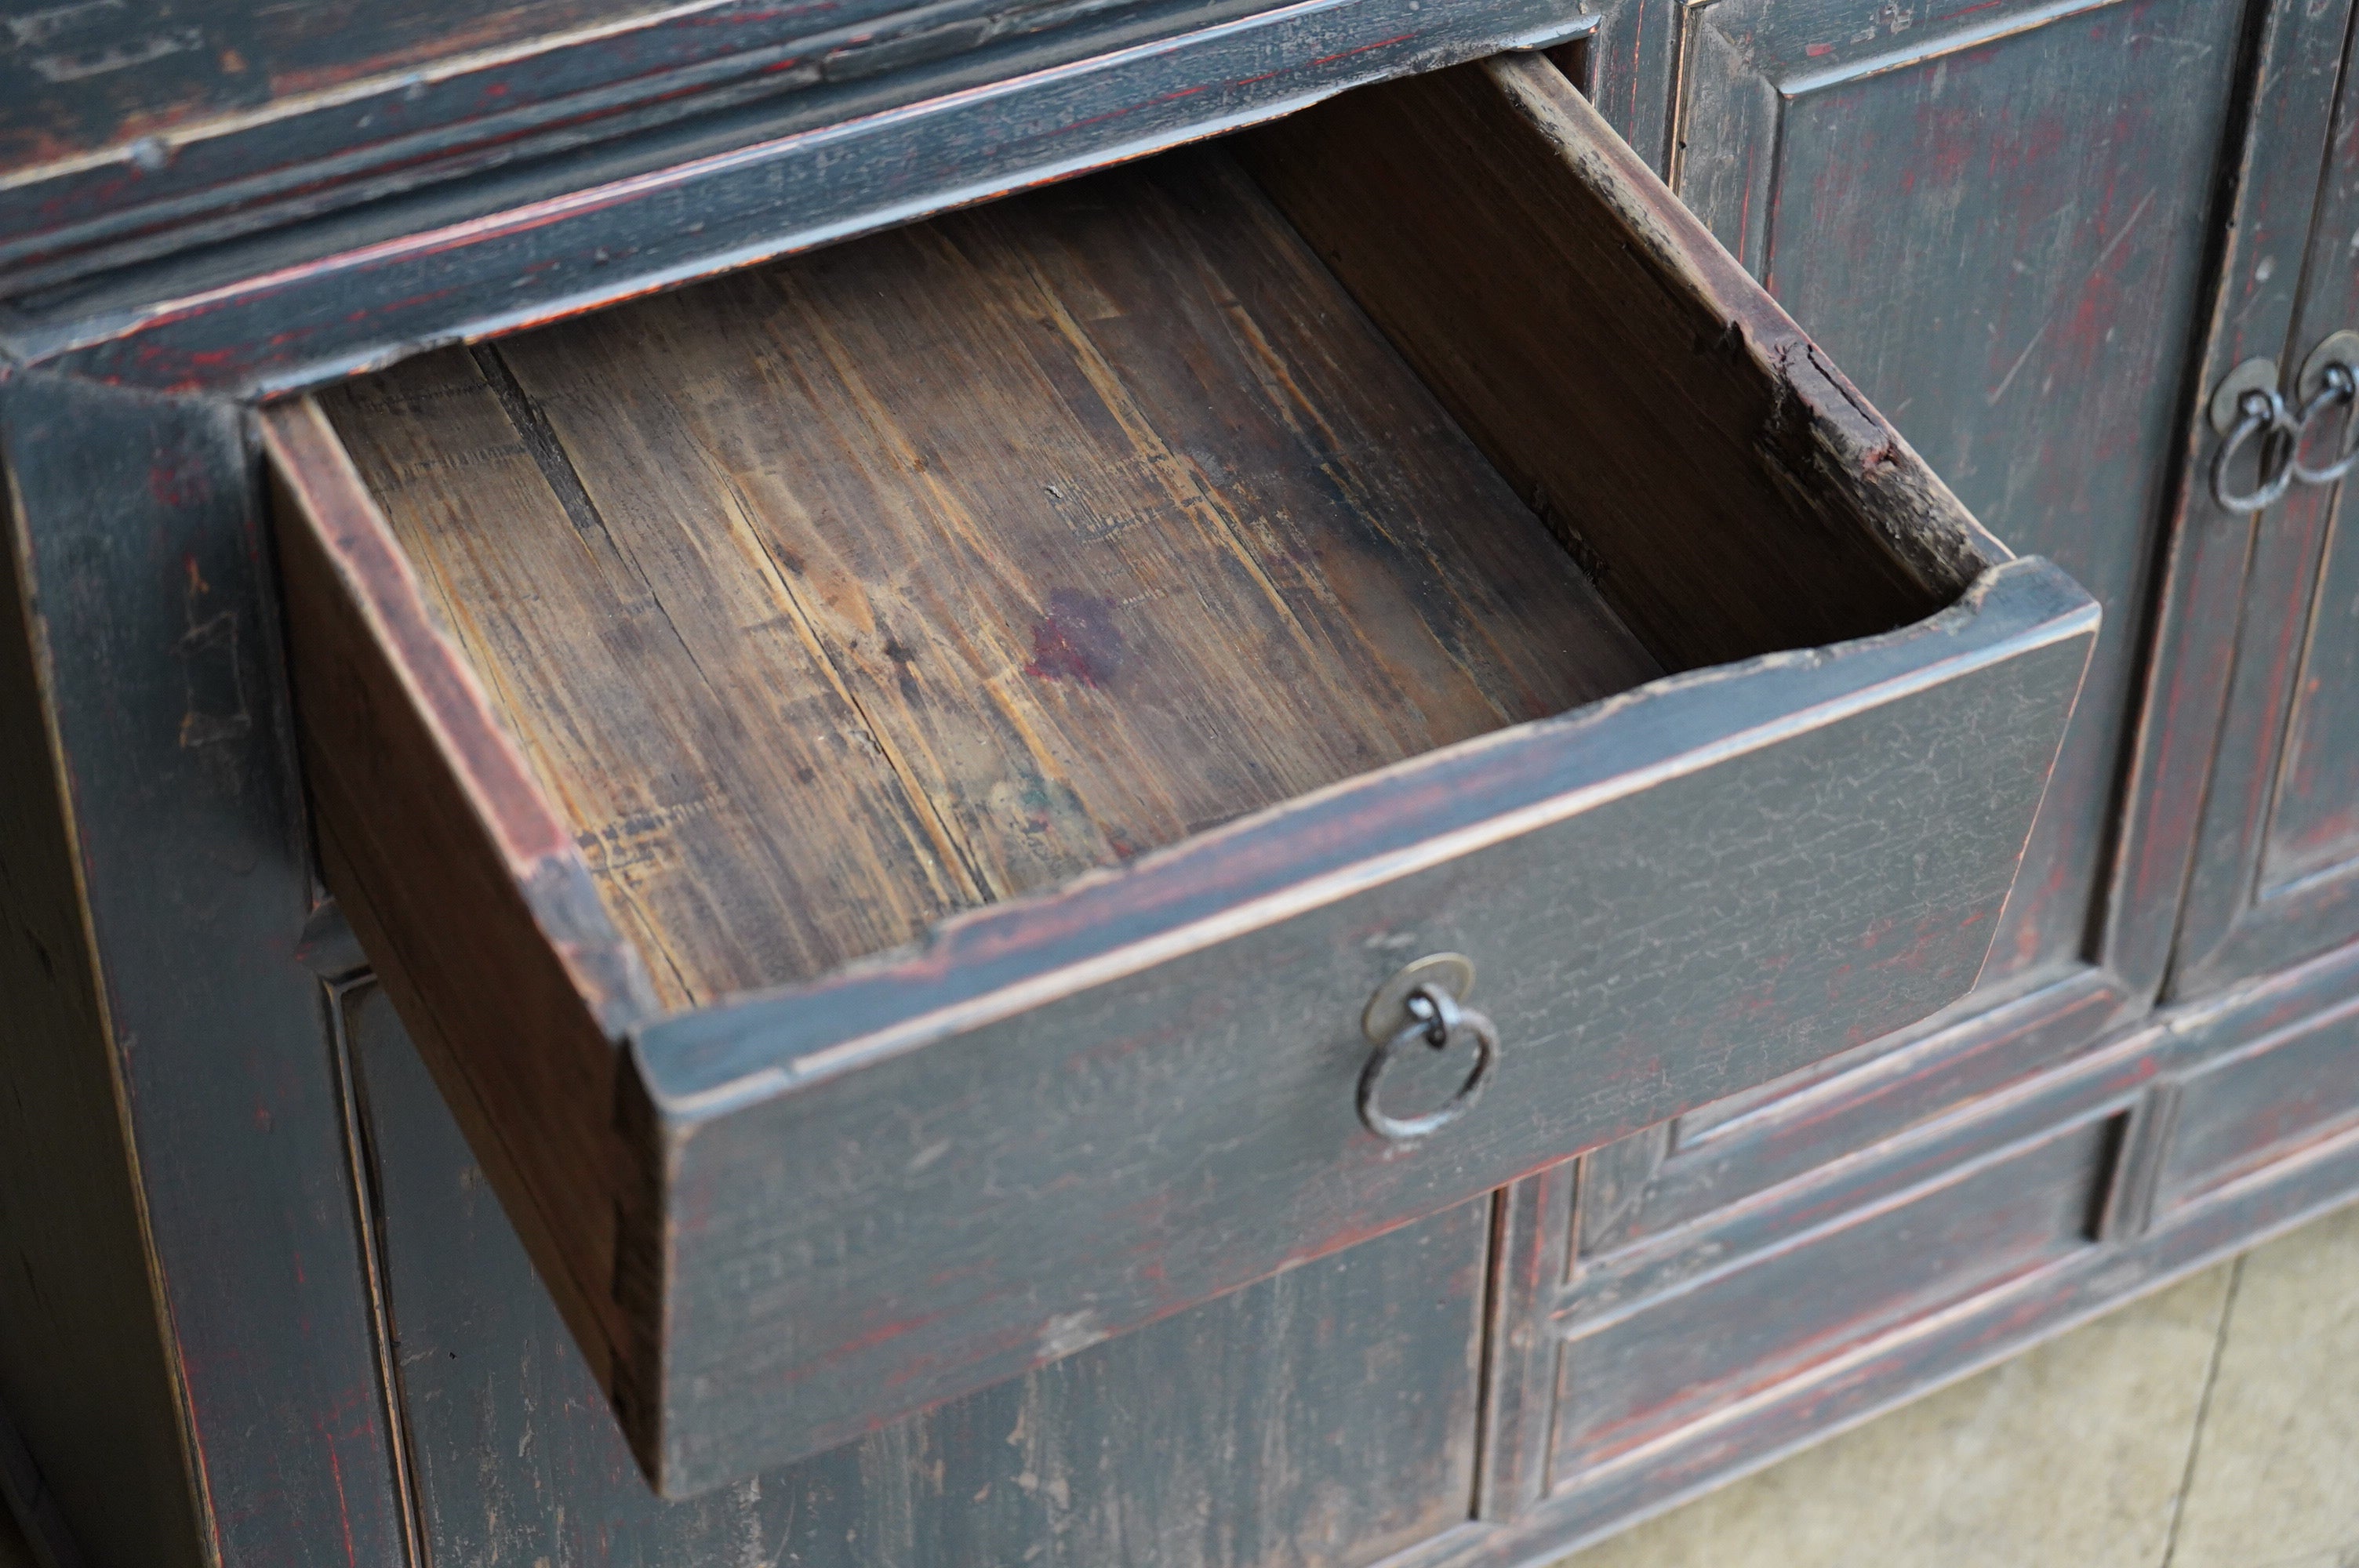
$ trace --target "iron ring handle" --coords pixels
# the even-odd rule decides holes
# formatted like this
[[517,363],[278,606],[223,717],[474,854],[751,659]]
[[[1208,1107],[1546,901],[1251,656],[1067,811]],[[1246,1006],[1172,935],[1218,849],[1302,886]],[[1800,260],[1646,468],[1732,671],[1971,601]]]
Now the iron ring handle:
[[[1486,1085],[1500,1050],[1496,1027],[1483,1013],[1460,1006],[1447,989],[1428,983],[1413,989],[1404,1003],[1412,1021],[1375,1049],[1359,1076],[1356,1099],[1360,1119],[1371,1131],[1391,1141],[1408,1142],[1428,1136],[1473,1108]],[[1452,1098],[1438,1109],[1417,1117],[1395,1118],[1384,1112],[1379,1104],[1380,1079],[1394,1054],[1419,1042],[1439,1052],[1462,1030],[1473,1035],[1478,1047],[1476,1060]]]
[[[2244,514],[2257,513],[2282,498],[2294,480],[2294,459],[2285,452],[2288,441],[2299,436],[2299,428],[2288,416],[2280,395],[2272,390],[2253,389],[2244,392],[2238,402],[2239,420],[2224,438],[2211,465],[2211,490],[2213,500],[2223,510]],[[2228,467],[2235,454],[2253,436],[2264,434],[2260,463],[2262,481],[2252,491],[2239,496],[2228,490]],[[2268,476],[2273,450],[2284,455],[2284,464],[2272,478]]]
[[[2359,429],[2359,419],[2354,419],[2354,404],[2359,404],[2359,373],[2351,365],[2338,361],[2328,364],[2323,373],[2323,384],[2301,409],[2293,435],[2288,470],[2291,476],[2309,485],[2326,486],[2339,482],[2359,460],[2359,439],[2354,439],[2354,429]],[[2337,460],[2323,469],[2310,469],[2301,462],[2301,449],[2317,415],[2338,404],[2344,408],[2343,422],[2344,435],[2337,444],[2340,450]]]

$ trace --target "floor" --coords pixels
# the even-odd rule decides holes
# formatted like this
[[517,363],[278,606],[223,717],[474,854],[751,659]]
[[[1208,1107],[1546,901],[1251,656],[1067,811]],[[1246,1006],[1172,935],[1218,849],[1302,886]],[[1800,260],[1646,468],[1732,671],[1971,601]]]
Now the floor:
[[2359,1568],[2359,1207],[2343,1211],[1582,1552],[1562,1559],[1556,1568]]

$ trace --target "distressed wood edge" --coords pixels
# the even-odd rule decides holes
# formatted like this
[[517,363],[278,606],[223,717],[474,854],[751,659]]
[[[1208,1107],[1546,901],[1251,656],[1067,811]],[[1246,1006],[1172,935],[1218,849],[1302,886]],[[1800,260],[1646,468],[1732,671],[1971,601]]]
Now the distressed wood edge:
[[[1830,1160],[1797,1168],[1628,1248],[1584,1260],[1550,1309],[1569,1326],[1624,1315],[1756,1251],[1753,1238],[1780,1238],[1785,1213],[1832,1211],[1822,1194],[1832,1183],[1871,1194],[1892,1184],[1881,1173],[1902,1168],[1930,1170],[2107,1102],[2132,1116],[2098,1237],[2125,1244],[2168,1224],[2174,1208],[2154,1201],[2186,1085],[2201,1075],[2225,1070],[2334,1020],[2359,1001],[2359,944],[2227,992],[2159,1012],[2138,1010],[2127,982],[2094,966],[1859,1067],[1852,1078],[1919,1075],[1940,1058],[1919,1054],[1945,1043],[2042,1028],[2093,1004],[2104,1009],[2078,1049],[2038,1068],[1963,1095],[1908,1123],[1874,1129]],[[1839,1078],[1796,1094],[1790,1108],[1775,1101],[1753,1116],[1816,1123],[1842,1100]],[[1737,1122],[1733,1137],[1756,1140],[1766,1129]],[[2212,1188],[2203,1188],[2179,1206],[2207,1202]],[[2139,1219],[2135,1205],[2150,1206],[2143,1227],[2124,1223]]]
[[503,729],[471,665],[437,623],[412,568],[323,411],[309,397],[263,408],[258,415],[266,454],[293,504],[280,524],[300,522],[355,614],[384,654],[484,833],[603,1029],[613,1038],[659,1010],[641,957],[606,914],[571,829],[550,803],[515,742]]
[[[908,1401],[881,1412],[867,1403],[837,1418],[803,1417],[799,1434],[785,1442],[765,1435],[758,1454],[747,1454],[743,1433],[734,1451],[715,1442],[699,1414],[706,1377],[683,1367],[668,1367],[658,1489],[667,1497],[686,1498],[740,1476],[750,1465],[766,1465],[830,1448],[889,1418],[929,1408],[1026,1368],[985,1357],[935,1356],[912,1369],[923,1387],[913,1391],[908,1377],[893,1376],[882,1385]],[[794,1114],[788,1095],[820,1087],[806,1085],[721,1107],[701,1121],[683,1121],[660,1103],[664,1201],[694,1205],[697,1216],[712,1212],[701,1195],[725,1190],[738,1155],[793,1135],[778,1118]],[[1099,1297],[1094,1329],[1107,1336],[1126,1334],[1176,1310],[1304,1262],[1371,1230],[1364,1228],[1321,1242],[1319,1232],[1289,1233],[1281,1255],[1255,1253],[1249,1264],[1198,1280],[1137,1316],[1114,1311]],[[664,1290],[682,1301],[696,1296],[696,1281],[734,1279],[739,1267],[770,1253],[709,1246],[692,1217],[672,1226],[662,1260]],[[2086,639],[2049,637],[2023,655],[2037,667],[2026,671],[2020,660],[2002,657],[1974,664],[1974,678],[2008,687],[2030,680],[2041,692],[2057,695],[2086,663]],[[734,1316],[723,1304],[718,1326],[708,1309],[703,1331],[751,1346],[771,1330]],[[1520,1165],[1503,1165],[1484,1183],[1510,1183],[1562,1159],[1553,1148]],[[2017,867],[2010,855],[1984,891],[1984,909],[1995,909]],[[1069,1349],[1043,1340],[1027,1353],[1028,1366],[1053,1360]],[[1505,1476],[1490,1501],[1512,1508],[1514,1482]],[[1407,1208],[1385,1217],[1382,1227],[1415,1218],[1424,1209]],[[790,1406],[766,1419],[765,1429],[799,1419]],[[719,1365],[707,1344],[696,1364],[708,1369]],[[2063,726],[2061,700],[2051,708],[2055,729]],[[676,1015],[669,1022],[695,1026],[696,1015]],[[755,1131],[746,1127],[755,1116],[768,1119]],[[875,1065],[859,1061],[842,1070],[856,1070]],[[892,1315],[879,1308],[879,1327]]]
[[[402,943],[376,915],[366,897],[339,895],[338,903],[371,959],[365,974],[386,990],[477,1159],[597,1382],[614,1396],[617,1388],[617,1327],[581,1272],[560,1220],[541,1200],[525,1161],[509,1141],[506,1129],[466,1069],[464,1050],[443,1022],[429,991],[413,982]],[[318,832],[321,870],[328,885],[352,894],[365,887],[331,827],[322,822]],[[342,1008],[342,999],[332,990],[332,1005]]]
[[[2345,1121],[2152,1216],[2143,1230],[2104,1225],[2080,1253],[1905,1323],[1665,1434],[1643,1450],[1563,1477],[1519,1515],[1401,1554],[1388,1568],[1540,1568],[1574,1551],[2038,1344],[2196,1270],[2359,1198],[2359,1129]],[[1795,1215],[1821,1216],[1875,1204],[1932,1173],[2099,1115],[2149,1117],[2146,1130],[2114,1145],[2109,1193],[2167,1146],[2169,1130],[2151,1111],[2193,1069],[2220,1070],[2348,1010],[2359,994],[2359,946],[2353,946],[2212,998],[2114,1023],[2085,1053],[2028,1079],[1970,1098],[1948,1112],[1773,1190],[1787,1219],[1759,1227],[1776,1244]],[[1686,1238],[1708,1268],[1743,1238],[1699,1226]],[[1562,1315],[1578,1283],[1558,1298],[1558,1331],[1586,1332],[1593,1324]],[[1685,1272],[1659,1283],[1655,1301],[1688,1287]],[[2139,1137],[2155,1140],[2156,1152],[2140,1155]]]
[[[673,1159],[699,1130],[756,1104],[1112,980],[1637,792],[2060,642],[2082,640],[2076,691],[2099,625],[2100,609],[2067,575],[2037,557],[1991,567],[1956,603],[1911,626],[1823,648],[1773,654],[1665,677],[1560,716],[1510,727],[1353,777],[1038,895],[969,910],[938,923],[921,942],[856,961],[806,984],[754,991],[638,1023],[630,1044]],[[1608,736],[1622,756],[1602,758]]]
[[[2082,1251],[1887,1331],[1610,1461],[1560,1481],[1523,1516],[1461,1541],[1432,1543],[1401,1557],[1397,1568],[1535,1568],[2067,1331],[2130,1300],[2359,1199],[2359,1129],[2345,1121],[2150,1217],[2143,1229],[2101,1226]],[[1894,1177],[1921,1168],[1953,1170],[1956,1156],[1923,1159],[1925,1148],[1962,1137],[1967,1158],[2035,1139],[2091,1117],[2147,1117],[2192,1064],[2219,1068],[2348,1008],[2359,980],[2359,946],[2349,946],[2228,993],[2131,1022],[2085,1057],[1981,1099],[1875,1152],[1871,1171],[1847,1173],[1848,1161],[1783,1189],[1790,1211],[1828,1210],[1827,1179],[1858,1184],[1863,1205],[1885,1202]],[[2156,1159],[2170,1130],[2154,1117],[2146,1131],[2158,1152],[2141,1155],[2137,1130],[2114,1146],[2110,1185],[2140,1179],[2132,1165]]]
[[[2047,1339],[2194,1270],[2359,1198],[2359,1129],[2346,1120],[2321,1127],[2313,1137],[2128,1227],[2107,1211],[2082,1252],[1892,1328],[1669,1433],[1645,1447],[1561,1479],[1523,1515],[1457,1541],[1436,1541],[1399,1558],[1396,1568],[1534,1568]],[[2128,1136],[2113,1146],[2106,1195],[2143,1182],[2138,1164],[2158,1165],[2172,1132],[2162,1106],[2193,1070],[2229,1070],[2293,1034],[2329,1024],[2359,997],[2359,945],[2218,996],[2119,1023],[2085,1054],[2028,1079],[1978,1097],[1886,1142],[1783,1184],[1775,1193],[1787,1219],[1759,1227],[1779,1246],[1794,1216],[1827,1216],[1880,1204],[1920,1178],[2096,1117],[2129,1118]],[[1741,1238],[1700,1227],[1686,1241],[1712,1267]],[[1571,1294],[1559,1301],[1558,1332],[1587,1333],[1596,1323],[1562,1315]],[[1661,1283],[1654,1301],[1688,1288],[1686,1273]]]
[[2150,1085],[2130,1111],[2099,1217],[2097,1231],[2099,1240],[2125,1242],[2137,1240],[2153,1227],[2159,1205],[2160,1189],[2183,1098],[2183,1082],[2176,1077],[2162,1077]]
[[2015,558],[2012,551],[1982,525],[1908,444],[1689,209],[1681,203],[1553,63],[1538,54],[1502,54],[1473,65],[1519,119],[1621,220],[1630,246],[1662,279],[1669,294],[1710,313],[1777,395],[1779,412],[1794,411],[1761,434],[1765,457],[1835,486],[1868,526],[1876,544],[1901,567],[1921,591],[1940,600],[1959,595],[1989,568]]
[[[1901,1044],[1764,1100],[1691,1141],[1676,1140],[1653,1179],[1679,1184],[1695,1179],[1695,1198],[1682,1212],[1606,1250],[1584,1255],[1560,1304],[1579,1309],[1653,1286],[1655,1271],[1729,1216],[1743,1216],[1819,1169],[1874,1159],[1875,1152],[1934,1127],[1954,1125],[2027,1077],[2041,1077],[2096,1055],[2106,1038],[2140,1016],[2115,976],[2091,965],[2012,1000],[1990,1004],[1905,1036]],[[1910,1085],[1929,1085],[1934,1093],[1920,1102],[1906,1098]]]
[[[760,103],[768,124],[741,133],[745,142],[788,124],[829,123],[961,90],[985,71],[1010,77],[1094,53],[1178,36],[1253,12],[1256,0],[1218,0],[1212,6],[1096,9],[1010,0],[984,19],[945,30],[938,6],[915,3],[853,22],[817,26],[806,9],[755,9],[720,0],[689,0],[424,60],[393,61],[373,73],[0,174],[0,295],[16,297],[94,276],[160,264],[200,246],[242,241],[506,169],[525,159],[627,157],[636,143],[693,135]],[[169,161],[146,168],[137,160],[162,148]],[[408,127],[393,135],[368,135],[377,122]]]
[[[9,363],[0,355],[0,636],[13,633],[25,655],[39,723],[38,741],[70,877],[77,957],[86,970],[91,1005],[119,1144],[114,1153],[127,1179],[148,1312],[163,1366],[192,1551],[217,1551],[223,1534],[212,1489],[204,1474],[204,1443],[185,1361],[175,1336],[172,1295],[149,1184],[149,1152],[141,1142],[133,1074],[93,896],[92,844],[59,692],[59,665],[36,531],[36,503],[49,498],[26,492],[23,462],[8,450],[23,434],[23,406],[5,407],[8,395],[65,413],[92,389],[77,378]],[[0,1461],[13,1475],[0,1480],[0,1506],[15,1507],[36,1550],[53,1537],[59,1542],[59,1568],[71,1568],[70,1525],[54,1493],[17,1496],[10,1489],[26,1475],[14,1457],[31,1457],[20,1436],[0,1418],[14,1454]],[[229,412],[216,401],[209,411],[225,425]]]
[[1573,35],[1590,24],[1560,0],[1487,0],[1470,9],[1408,0],[1293,0],[1244,15],[881,108],[864,102],[836,120],[679,158],[635,157],[622,145],[557,178],[531,165],[479,210],[440,211],[401,229],[361,208],[304,234],[302,246],[235,241],[90,281],[49,313],[0,305],[0,353],[100,382],[173,391],[212,390],[262,401],[316,389],[429,348],[501,335],[1083,173],[1292,113],[1341,91]]
[[526,1041],[447,1023],[448,991],[419,979],[449,966],[450,952],[412,939],[447,912],[419,909],[412,892],[381,870],[419,850],[403,821],[379,822],[315,731],[324,714],[299,663],[292,671],[321,871],[414,1038],[626,1433],[643,1453],[659,1347],[636,1261],[658,1233],[647,1154],[620,1033],[656,1006],[636,952],[612,928],[571,838],[497,721],[463,656],[435,624],[412,571],[321,412],[308,400],[260,413],[292,643],[309,620],[325,617],[344,631],[411,735],[421,738],[440,806],[419,810],[506,906],[488,912],[494,948],[484,961],[546,1009],[518,1022]]
[[1473,1514],[1478,1521],[1497,1522],[1516,1519],[1546,1495],[1547,1458],[1557,1377],[1558,1349],[1548,1309],[1572,1264],[1573,1207],[1580,1160],[1577,1156],[1553,1164],[1495,1191],[1489,1306],[1485,1327],[1484,1402],[1477,1437],[1477,1480]]

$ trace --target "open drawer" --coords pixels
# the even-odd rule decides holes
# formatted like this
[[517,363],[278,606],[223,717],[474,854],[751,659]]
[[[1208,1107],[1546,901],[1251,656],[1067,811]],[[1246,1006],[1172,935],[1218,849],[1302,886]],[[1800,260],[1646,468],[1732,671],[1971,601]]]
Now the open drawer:
[[677,1496],[819,1450],[1920,1018],[1972,985],[1997,922],[2097,625],[2096,608],[2065,576],[1999,546],[1541,58],[1513,57],[1350,94],[1261,129],[477,348],[449,348],[266,416],[301,736],[324,871],[660,1487]]

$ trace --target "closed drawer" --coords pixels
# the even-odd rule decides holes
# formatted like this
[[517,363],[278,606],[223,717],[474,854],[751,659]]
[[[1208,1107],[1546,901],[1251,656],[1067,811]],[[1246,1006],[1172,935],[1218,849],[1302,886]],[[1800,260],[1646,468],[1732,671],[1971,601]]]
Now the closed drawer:
[[[1444,1207],[1543,1164],[1918,1019],[1967,989],[1980,967],[2082,671],[2097,611],[2065,577],[1996,544],[1540,58],[1525,56],[1352,94],[1257,131],[479,348],[445,350],[267,415],[297,705],[325,872],[660,1487],[683,1494],[805,1454]],[[1435,977],[1465,1011],[1410,1028],[1403,974]]]

